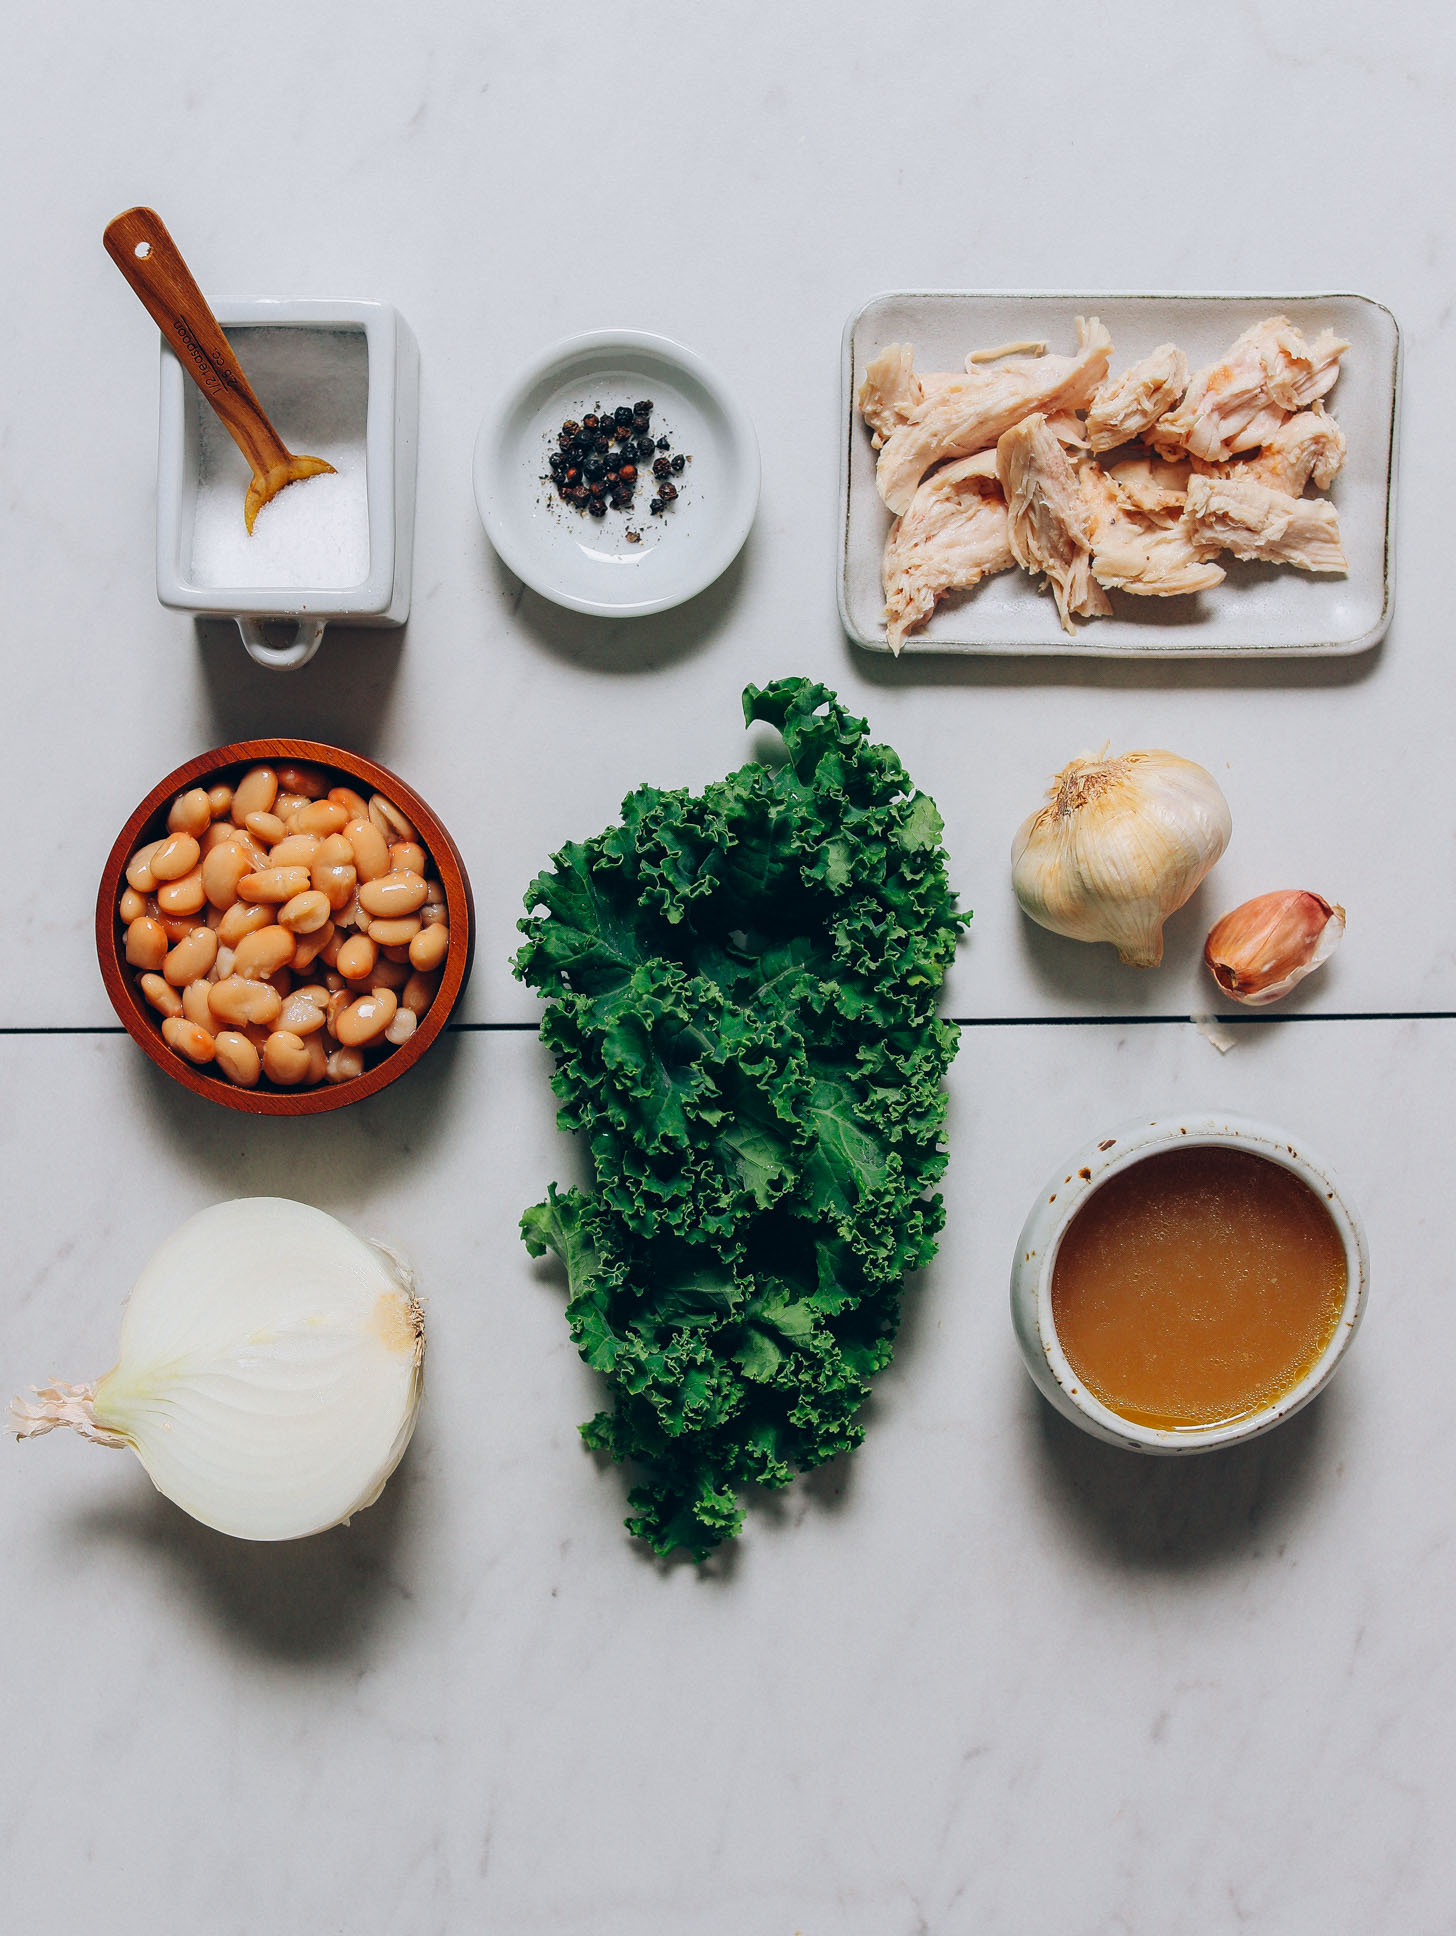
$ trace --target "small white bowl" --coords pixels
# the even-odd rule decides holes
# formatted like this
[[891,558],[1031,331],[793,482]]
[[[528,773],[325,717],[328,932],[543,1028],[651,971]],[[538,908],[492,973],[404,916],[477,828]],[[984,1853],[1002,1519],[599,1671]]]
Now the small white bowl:
[[[552,346],[521,372],[483,421],[474,450],[474,489],[480,516],[490,542],[511,571],[538,594],[568,609],[606,617],[636,617],[667,609],[695,596],[720,576],[742,548],[756,512],[760,473],[758,445],[751,421],[708,365],[692,351],[661,336],[637,331],[601,331],[575,336]],[[563,420],[644,398],[653,401],[652,436],[670,436],[673,450],[692,459],[675,481],[680,496],[666,514],[650,515],[651,477],[640,478],[632,511],[594,520],[564,503],[548,480],[548,461]],[[627,529],[640,533],[640,543],[627,542]]]
[[[344,588],[229,586],[199,582],[190,558],[201,468],[202,414],[208,407],[165,340],[162,344],[157,508],[157,589],[160,602],[171,609],[235,618],[248,654],[258,663],[279,670],[294,670],[314,656],[328,622],[367,626],[402,626],[410,609],[418,427],[418,348],[406,322],[391,305],[366,301],[224,299],[213,306],[226,333],[308,331],[363,338],[368,353],[364,437],[368,511],[368,569],[360,584]],[[273,644],[262,631],[266,621],[293,621],[294,635],[287,644]],[[238,457],[238,515],[240,523],[248,466]],[[246,374],[249,359],[247,334],[236,345]],[[277,426],[287,442],[290,427],[286,422]]]
[[[1304,1406],[1325,1385],[1350,1342],[1363,1312],[1368,1278],[1368,1258],[1361,1220],[1324,1162],[1278,1129],[1231,1115],[1192,1115],[1137,1122],[1106,1136],[1059,1167],[1045,1185],[1021,1232],[1011,1278],[1012,1318],[1021,1352],[1035,1384],[1058,1410],[1084,1430],[1109,1443],[1149,1454],[1191,1454],[1242,1442],[1270,1430]],[[1171,1148],[1200,1146],[1233,1147],[1264,1158],[1298,1175],[1325,1205],[1344,1246],[1347,1278],[1346,1300],[1333,1339],[1304,1379],[1268,1407],[1225,1425],[1173,1432],[1132,1422],[1100,1403],[1071,1368],[1054,1329],[1051,1289],[1058,1248],[1072,1220],[1098,1185],[1146,1157]]]

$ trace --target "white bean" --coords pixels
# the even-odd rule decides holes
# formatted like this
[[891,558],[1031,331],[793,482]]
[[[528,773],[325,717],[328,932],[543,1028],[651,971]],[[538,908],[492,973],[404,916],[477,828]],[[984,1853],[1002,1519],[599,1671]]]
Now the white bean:
[[413,824],[399,807],[382,794],[378,793],[371,796],[369,804],[369,819],[390,842],[417,842],[417,834]]
[[362,1046],[382,1035],[398,1011],[395,993],[381,987],[357,999],[338,1017],[335,1032],[340,1043],[346,1046]]
[[160,839],[145,845],[134,853],[125,870],[125,877],[128,885],[139,892],[146,894],[155,893],[157,881],[151,867],[152,858],[164,843]]
[[182,989],[182,1012],[189,1021],[212,1034],[216,1027],[216,1020],[211,1011],[209,1004],[210,984],[199,978]]
[[277,774],[266,765],[249,769],[235,790],[229,813],[236,826],[243,827],[250,813],[271,811],[278,792]]
[[[157,891],[158,908],[165,913],[180,916],[196,914],[202,909],[206,899],[201,867],[199,863],[181,876],[160,882]],[[197,852],[197,842],[190,841],[192,848]]]
[[212,817],[207,791],[199,787],[185,792],[176,797],[169,811],[166,824],[170,833],[187,833],[198,839],[210,825]]
[[446,925],[430,925],[422,928],[409,944],[409,960],[416,969],[426,973],[441,967],[448,951],[449,931]]
[[251,812],[245,818],[244,825],[246,830],[257,842],[270,849],[286,837],[287,829],[284,821],[273,813]]
[[237,1029],[254,1023],[270,1027],[279,1014],[282,1002],[277,990],[261,980],[247,980],[235,975],[212,985],[209,994],[209,1006],[214,1016],[225,1025]]
[[205,1029],[182,1016],[165,1018],[160,1026],[163,1037],[174,1050],[195,1064],[204,1064],[212,1060],[215,1052],[213,1036]]
[[310,876],[307,867],[293,867],[271,867],[244,875],[238,885],[239,898],[252,902],[283,903],[311,889]]
[[164,1017],[170,1018],[180,1016],[182,1012],[182,1000],[175,989],[156,973],[144,973],[140,979],[140,986],[147,1002]]
[[151,870],[156,882],[173,882],[190,873],[199,861],[201,853],[199,842],[191,833],[179,832],[168,835],[151,857]]
[[275,1031],[267,1037],[262,1058],[263,1069],[270,1079],[281,1086],[295,1086],[303,1081],[307,1075],[310,1061],[309,1053],[303,1041],[296,1035],[286,1031]]
[[125,940],[125,956],[130,965],[148,971],[154,971],[161,968],[168,952],[168,936],[158,920],[143,916],[132,921],[127,928]]
[[343,830],[344,837],[349,843],[353,853],[355,867],[362,882],[381,877],[390,871],[389,843],[384,833],[368,818],[348,822]]
[[280,789],[311,799],[324,798],[328,785],[327,777],[317,769],[312,767],[289,764],[281,766],[276,770]]
[[185,938],[170,950],[163,965],[164,978],[176,988],[207,976],[218,954],[218,936],[213,930],[205,926],[198,926],[191,929]]
[[325,1009],[303,992],[294,991],[283,1004],[277,1019],[277,1027],[304,1039],[325,1027]]
[[236,946],[235,974],[246,979],[263,980],[272,977],[292,960],[295,947],[294,937],[285,929],[272,924],[244,936]]
[[261,1062],[258,1049],[248,1036],[237,1031],[225,1030],[214,1036],[215,1059],[220,1070],[228,1080],[241,1087],[254,1087],[260,1078]]

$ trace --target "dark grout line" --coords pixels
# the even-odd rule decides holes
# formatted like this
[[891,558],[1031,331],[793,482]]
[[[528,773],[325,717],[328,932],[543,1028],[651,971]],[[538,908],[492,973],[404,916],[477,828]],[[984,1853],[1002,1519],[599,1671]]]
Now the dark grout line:
[[[1197,1019],[1234,1027],[1337,1022],[1421,1022],[1456,1021],[1456,1011],[1329,1011],[1280,1014],[1221,1012]],[[951,1016],[943,1018],[965,1028],[1190,1026],[1196,1018],[1186,1014],[1159,1015],[1053,1016]],[[0,1026],[0,1037],[122,1036],[127,1032],[118,1025],[44,1026]],[[447,1023],[446,1033],[539,1033],[539,1023],[532,1021]]]
[[534,1034],[539,1032],[540,1022],[525,1022],[467,1023],[447,1023],[445,1032],[475,1033],[490,1032],[526,1032]]
[[1220,1011],[1204,1015],[1144,1015],[1005,1017],[946,1017],[961,1027],[1120,1026],[1141,1026],[1194,1025],[1205,1022],[1236,1027],[1329,1022],[1416,1021],[1456,1020],[1456,1011],[1390,1011],[1298,1012],[1286,1014],[1249,1013]]

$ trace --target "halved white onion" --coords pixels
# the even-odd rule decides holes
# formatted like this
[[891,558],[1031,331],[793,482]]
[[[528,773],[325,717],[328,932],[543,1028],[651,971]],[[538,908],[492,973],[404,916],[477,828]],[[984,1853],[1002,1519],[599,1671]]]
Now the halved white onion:
[[424,1320],[409,1269],[316,1208],[287,1199],[262,1197],[223,1202],[191,1217],[170,1236],[145,1267],[125,1306],[118,1363],[91,1387],[52,1386],[11,1404],[11,1426],[19,1439],[67,1425],[99,1443],[131,1446],[159,1490],[202,1523],[237,1537],[265,1541],[292,1539],[328,1529],[373,1503],[404,1452],[415,1425],[422,1388]]

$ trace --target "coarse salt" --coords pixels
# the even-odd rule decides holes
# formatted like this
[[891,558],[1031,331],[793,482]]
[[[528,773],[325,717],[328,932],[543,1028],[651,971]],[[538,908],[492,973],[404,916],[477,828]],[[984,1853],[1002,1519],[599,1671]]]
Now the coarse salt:
[[363,332],[280,326],[231,329],[227,334],[269,418],[291,451],[320,457],[334,465],[336,472],[290,484],[260,510],[249,535],[244,518],[244,502],[251,475],[249,465],[211,409],[197,395],[198,471],[192,527],[191,576],[200,586],[254,589],[335,590],[356,586],[367,577],[370,564],[365,434],[368,396],[368,350]]

